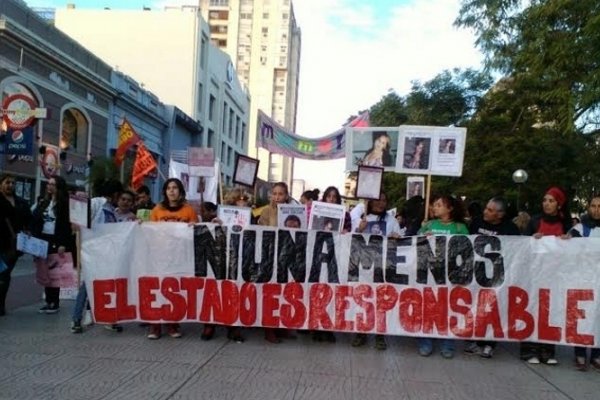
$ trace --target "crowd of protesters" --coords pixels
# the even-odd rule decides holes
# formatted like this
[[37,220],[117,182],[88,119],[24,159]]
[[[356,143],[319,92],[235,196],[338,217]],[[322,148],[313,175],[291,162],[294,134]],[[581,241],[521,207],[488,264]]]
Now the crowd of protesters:
[[[512,220],[508,217],[507,204],[501,197],[492,197],[483,207],[474,202],[466,209],[458,198],[448,195],[434,196],[426,208],[424,198],[417,196],[407,199],[401,211],[394,216],[388,209],[388,198],[383,192],[378,200],[371,200],[346,213],[340,229],[341,233],[366,232],[367,226],[382,226],[388,238],[418,235],[527,235],[537,238],[555,236],[567,239],[574,237],[600,237],[600,194],[589,198],[587,213],[579,219],[572,218],[566,193],[560,187],[551,187],[543,194],[541,214],[532,216],[522,211]],[[11,279],[11,274],[21,253],[16,250],[16,236],[20,231],[49,242],[48,253],[61,255],[68,252],[75,256],[74,226],[70,224],[67,183],[59,176],[52,176],[47,182],[45,194],[31,210],[24,200],[15,195],[15,180],[13,176],[5,174],[0,177],[0,317],[6,314],[5,302]],[[106,180],[95,185],[96,196],[90,200],[91,229],[99,224],[129,221],[182,222],[192,225],[200,221],[218,223],[216,204],[202,201],[197,210],[188,203],[183,182],[171,177],[162,186],[162,197],[157,204],[153,204],[148,186],[142,186],[136,191],[126,190],[118,180]],[[287,185],[281,181],[272,186],[269,203],[252,223],[265,226],[278,227],[277,205],[292,202]],[[520,357],[529,364],[558,364],[554,345],[522,342],[520,346]],[[425,358],[433,355],[435,341],[440,341],[440,355],[445,358],[454,358],[458,340],[418,338],[418,353]],[[71,332],[83,333],[82,319],[88,302],[85,282],[81,282],[73,310]],[[577,346],[574,350],[575,367],[583,371],[590,367],[600,370],[600,349],[592,348],[589,356],[586,348]],[[496,342],[490,341],[464,342],[464,353],[491,359],[496,348]],[[59,287],[44,284],[45,304],[38,312],[45,314],[55,314],[60,310]],[[179,324],[148,324],[147,339],[160,339],[164,328],[170,337],[177,338],[182,336]],[[252,199],[244,189],[236,188],[227,193],[223,204],[250,208]],[[290,330],[264,328],[264,338],[272,344],[293,336]],[[338,189],[332,186],[325,190],[320,201],[335,204],[342,204],[342,198]],[[303,192],[300,201],[306,207],[309,218],[313,201],[319,201],[319,190]],[[311,332],[315,341],[335,342],[334,332]],[[237,342],[244,342],[240,327],[227,327],[227,337]],[[201,340],[210,340],[214,337],[217,325],[205,324],[201,334]],[[368,337],[364,334],[356,334],[351,342],[354,347],[367,345]],[[388,346],[384,335],[375,335],[375,349],[385,350]],[[107,329],[118,332],[124,329],[119,325],[106,325]],[[426,209],[429,208],[428,218],[424,218]]]

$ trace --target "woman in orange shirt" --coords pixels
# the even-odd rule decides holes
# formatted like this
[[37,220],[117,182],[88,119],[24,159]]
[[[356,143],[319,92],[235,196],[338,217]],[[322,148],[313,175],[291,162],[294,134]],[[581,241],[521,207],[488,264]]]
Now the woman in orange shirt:
[[[176,178],[171,178],[166,180],[163,186],[163,201],[156,205],[152,210],[150,216],[150,220],[156,222],[184,222],[190,224],[199,222],[198,216],[192,206],[188,204],[185,197],[186,193],[182,182]],[[159,339],[161,335],[161,324],[150,324],[149,332],[147,336],[148,339]],[[180,324],[172,323],[174,324],[166,324],[168,335],[174,338],[181,338]]]

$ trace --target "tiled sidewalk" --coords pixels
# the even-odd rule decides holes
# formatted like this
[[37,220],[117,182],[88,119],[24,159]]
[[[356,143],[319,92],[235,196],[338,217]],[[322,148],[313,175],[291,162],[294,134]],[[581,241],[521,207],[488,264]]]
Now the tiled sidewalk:
[[238,345],[225,339],[225,329],[218,329],[215,339],[206,343],[200,340],[200,324],[183,325],[183,339],[162,338],[157,341],[146,340],[144,329],[137,324],[126,324],[123,333],[110,332],[99,326],[93,326],[80,335],[69,333],[69,312],[73,302],[64,301],[59,315],[37,315],[38,304],[9,310],[9,315],[0,319],[0,399],[244,399],[357,399],[507,399],[584,399],[595,400],[600,398],[600,372],[577,372],[572,366],[572,349],[562,347],[559,352],[560,366],[530,366],[518,360],[516,344],[501,345],[491,361],[459,352],[453,360],[444,360],[437,353],[426,359],[417,354],[415,340],[408,338],[388,338],[388,351],[378,351],[373,348],[373,339],[363,348],[351,348],[350,335],[338,334],[336,344],[313,342],[310,335],[302,335],[278,345],[272,345],[263,340],[261,330],[245,330],[246,342]]

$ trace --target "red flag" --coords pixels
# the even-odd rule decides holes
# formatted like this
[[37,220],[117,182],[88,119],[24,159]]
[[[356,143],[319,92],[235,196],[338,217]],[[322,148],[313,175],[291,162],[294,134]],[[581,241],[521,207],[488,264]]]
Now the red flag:
[[118,145],[115,156],[115,162],[117,166],[120,166],[124,159],[127,151],[131,147],[141,141],[141,139],[132,126],[126,119],[124,119],[119,131],[119,136]]
[[351,121],[348,125],[350,127],[369,127],[370,125],[370,119],[369,112],[365,111],[357,117]]
[[157,168],[157,164],[152,155],[146,148],[143,142],[139,142],[135,162],[133,168],[132,179],[132,183],[131,185],[134,190],[136,190],[142,185],[144,177],[156,168]]

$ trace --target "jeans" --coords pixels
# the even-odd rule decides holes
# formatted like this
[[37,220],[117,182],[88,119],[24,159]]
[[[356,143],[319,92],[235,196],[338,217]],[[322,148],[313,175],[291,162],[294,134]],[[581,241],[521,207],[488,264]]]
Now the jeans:
[[[454,352],[455,350],[455,340],[449,339],[439,339],[441,342],[441,350],[444,351],[444,350]],[[424,348],[433,349],[433,339],[429,338],[418,338],[418,344],[419,348]]]
[[76,299],[75,306],[72,313],[72,320],[77,322],[81,322],[86,305],[87,300],[88,298],[87,294],[87,290],[84,282],[82,280]]

